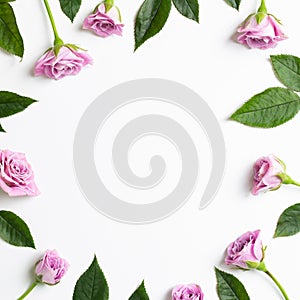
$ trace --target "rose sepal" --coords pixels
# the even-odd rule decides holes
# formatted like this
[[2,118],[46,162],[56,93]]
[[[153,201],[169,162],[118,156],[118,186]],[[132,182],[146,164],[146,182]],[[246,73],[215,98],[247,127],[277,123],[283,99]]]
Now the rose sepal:
[[260,263],[260,262],[249,261],[245,261],[246,264],[249,269],[257,269],[259,267]]
[[72,50],[76,51],[80,50],[83,51],[87,51],[87,50],[78,46],[73,44],[70,44],[66,43],[68,44],[63,44],[57,45],[46,50],[44,53],[48,52],[52,50],[53,50],[53,51],[56,57],[57,55],[58,57],[59,52],[62,47],[66,47]]
[[[274,191],[278,190],[281,186],[281,183],[280,185],[274,188],[270,189],[270,191]],[[265,192],[267,192],[266,190]]]
[[87,51],[87,50],[76,45],[72,44],[66,44],[62,45],[72,50],[76,51],[80,50],[83,51]]
[[62,39],[58,36],[56,36],[54,42],[54,47],[60,46],[64,45],[64,43]]
[[261,261],[259,265],[258,265],[256,269],[260,271],[267,272],[267,269],[265,264],[264,261]]
[[[280,158],[276,157],[277,160],[279,161],[283,168],[285,174],[287,168],[286,165]],[[270,16],[272,16],[276,19],[273,15]]]
[[281,25],[282,25],[281,19],[280,21],[276,16],[272,14],[268,14],[268,15],[273,17],[277,22],[278,23]]
[[118,13],[119,22],[122,22],[122,18],[120,9],[116,6],[114,6],[116,9]]
[[260,7],[259,7],[257,12],[255,16],[256,18],[257,24],[260,24],[263,20],[268,14],[265,2],[266,1],[262,0],[261,3]]
[[114,2],[113,0],[111,1],[103,1],[97,4],[93,11],[93,13],[96,13],[98,11],[98,7],[103,4],[104,4],[105,8],[105,13],[107,13],[113,6],[114,8]]
[[55,45],[52,49],[56,57],[57,56],[58,56],[60,49],[65,45],[61,44],[63,45]]
[[262,247],[262,254],[263,254],[261,262],[262,261],[263,261],[265,257],[265,253],[267,248],[267,246],[263,246],[265,247]]
[[103,2],[105,6],[105,13],[107,13],[113,6],[114,8],[114,0],[106,0]]
[[251,17],[256,15],[257,14],[253,13],[249,15],[248,16],[244,21],[243,23],[247,22]]
[[268,14],[267,14],[263,12],[257,12],[255,15],[256,20],[257,24],[260,24]]
[[59,283],[61,282],[59,281],[53,284],[46,282],[43,281],[43,276],[39,275],[41,276],[37,276],[36,274],[35,278],[35,282],[38,284],[45,284],[49,286],[54,286],[58,284]]
[[93,12],[95,14],[97,12],[98,8],[101,4],[104,4],[105,6],[105,13],[107,13],[111,8],[115,7],[118,13],[118,16],[119,22],[122,22],[122,18],[120,8],[115,5],[114,4],[114,0],[109,0],[107,1],[103,1],[98,4],[97,5],[94,9]]

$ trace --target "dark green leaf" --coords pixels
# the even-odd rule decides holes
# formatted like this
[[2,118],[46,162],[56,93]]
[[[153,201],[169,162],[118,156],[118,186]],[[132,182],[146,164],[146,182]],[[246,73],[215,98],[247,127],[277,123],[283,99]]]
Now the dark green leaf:
[[81,4],[81,0],[58,0],[60,1],[60,5],[62,10],[67,17],[73,22],[74,19],[80,8]]
[[[14,1],[16,0],[0,0],[0,5],[1,5],[1,3],[15,2]],[[1,7],[1,6],[0,6],[0,7]]]
[[12,54],[23,58],[24,50],[23,40],[21,36],[17,25],[16,20],[12,7],[7,3],[0,3],[0,47]]
[[220,300],[250,300],[250,299],[246,290],[242,283],[234,276],[231,274],[222,271],[216,268],[215,267],[215,271],[217,280],[217,292]]
[[271,61],[275,72],[279,80],[287,87],[295,91],[296,91],[300,92],[300,58],[290,55],[271,55]]
[[145,0],[139,10],[135,20],[135,50],[143,44],[147,40],[155,35],[162,29],[166,22],[170,12],[171,8],[171,0]]
[[270,88],[261,93],[254,96],[248,101],[230,117],[233,120],[240,122],[240,123],[254,127],[269,128],[277,126],[282,124],[293,118],[298,112],[300,108],[300,100],[299,96],[295,93],[287,89],[278,87],[276,88]]
[[28,247],[35,248],[34,242],[29,229],[25,222],[19,217],[15,214],[9,211],[2,210],[0,213],[0,238],[1,238],[8,243],[15,246]]
[[107,282],[103,273],[98,263],[96,256],[95,255],[93,261],[89,267],[81,276],[78,280],[75,287],[73,295],[73,300],[108,300],[109,296],[109,288]]
[[6,132],[3,128],[1,124],[0,125],[0,132]]
[[129,300],[150,300],[145,288],[144,284],[144,280],[141,284],[130,297]]
[[239,10],[239,5],[240,7],[241,0],[225,0],[226,3],[232,7],[238,10]]
[[198,0],[172,0],[177,10],[184,16],[197,22],[199,22],[199,5]]
[[300,232],[300,203],[298,203],[292,206],[291,206],[284,211],[279,218],[274,236],[274,238],[294,235]]
[[28,106],[37,101],[30,98],[21,96],[17,94],[11,92],[5,91],[0,91],[0,118],[9,116],[17,113],[22,111],[28,107]]

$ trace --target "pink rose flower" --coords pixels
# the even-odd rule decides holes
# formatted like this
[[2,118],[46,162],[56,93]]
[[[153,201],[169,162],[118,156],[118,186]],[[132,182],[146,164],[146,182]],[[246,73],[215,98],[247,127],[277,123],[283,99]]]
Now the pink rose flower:
[[62,45],[64,46],[59,46],[59,50],[56,56],[53,48],[47,51],[37,62],[35,66],[34,71],[35,76],[44,75],[50,78],[58,80],[66,76],[78,74],[85,65],[92,64],[92,59],[87,53],[80,51],[76,50],[77,47],[72,45]]
[[195,284],[190,284],[186,285],[179,285],[175,287],[172,291],[172,300],[202,300],[204,299],[204,295],[200,287],[201,286],[199,286]]
[[227,255],[225,261],[227,265],[233,265],[243,269],[250,269],[250,266],[246,263],[249,262],[258,266],[262,262],[264,255],[263,246],[260,237],[260,229],[253,232],[249,231],[245,233],[228,246],[227,251]]
[[44,255],[42,259],[37,263],[35,270],[36,275],[37,279],[41,282],[49,285],[53,285],[59,283],[62,278],[67,271],[69,267],[69,265],[67,261],[61,258],[55,250],[47,250]]
[[34,174],[29,163],[28,163],[24,154],[22,153],[13,152],[9,150],[0,150],[0,187],[10,196],[22,196],[26,195],[31,196],[35,196],[40,193],[35,183],[34,178]]
[[281,185],[282,179],[277,175],[285,173],[285,166],[282,161],[273,155],[268,156],[259,158],[255,163],[253,168],[254,172],[253,183],[252,194],[257,195],[261,191],[265,191],[278,189]]
[[114,34],[122,36],[122,30],[125,24],[121,24],[121,20],[120,13],[117,7],[114,6],[106,12],[105,4],[103,3],[99,5],[94,13],[86,17],[83,24],[83,29],[87,29],[92,31],[96,34],[102,37],[107,37]]
[[279,41],[282,41],[288,37],[282,32],[281,27],[277,20],[271,15],[266,15],[263,19],[258,25],[257,21],[256,16],[257,15],[253,14],[246,19],[240,26],[237,31],[238,32],[237,39],[238,42],[251,48],[256,48],[265,50],[266,49],[275,47]]

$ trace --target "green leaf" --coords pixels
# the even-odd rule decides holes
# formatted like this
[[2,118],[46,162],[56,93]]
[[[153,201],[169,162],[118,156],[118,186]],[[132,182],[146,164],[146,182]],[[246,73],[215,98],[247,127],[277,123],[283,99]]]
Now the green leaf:
[[241,0],[225,0],[226,3],[232,7],[238,10],[239,10],[239,5],[240,7]]
[[[1,3],[15,2],[14,1],[16,0],[0,0],[0,5],[1,5]],[[0,6],[0,7],[1,7],[1,6]]]
[[30,98],[18,95],[18,94],[6,91],[0,91],[0,118],[9,116],[20,112],[26,109],[28,106],[37,101]]
[[184,16],[188,18],[197,22],[199,22],[199,5],[198,0],[172,0],[177,10]]
[[108,300],[109,296],[109,288],[105,277],[98,263],[96,256],[95,255],[93,261],[89,267],[81,276],[78,280],[75,287],[73,295],[73,300]]
[[6,132],[3,128],[1,124],[0,125],[0,132]]
[[143,44],[147,40],[155,35],[162,29],[166,22],[168,18],[171,8],[171,0],[145,0],[139,10],[135,20],[135,50]]
[[129,300],[150,300],[150,299],[147,293],[144,285],[144,280],[141,284],[130,297]]
[[295,91],[296,91],[300,92],[300,58],[290,55],[271,55],[271,60],[275,73],[280,81],[287,87]]
[[58,0],[60,1],[60,5],[62,10],[67,17],[73,22],[74,19],[80,8],[81,4],[81,0]]
[[215,271],[217,280],[217,292],[220,300],[250,300],[250,299],[246,290],[242,283],[233,275],[222,271],[216,268],[215,267]]
[[35,245],[29,229],[25,222],[19,217],[15,214],[9,211],[2,210],[0,213],[0,238],[1,238],[8,243],[15,246],[30,247],[35,249]]
[[24,52],[24,48],[22,36],[21,36],[17,25],[15,16],[12,7],[7,3],[0,3],[0,47],[12,54],[21,57],[23,57]]
[[300,203],[298,203],[292,206],[291,206],[284,211],[279,218],[275,232],[274,237],[274,238],[294,235],[300,232]]
[[229,118],[234,120],[246,125],[254,127],[269,128],[277,126],[282,124],[293,118],[298,112],[300,108],[300,100],[299,96],[295,93],[287,89],[278,87],[276,88],[270,88],[261,93],[254,96],[248,101]]

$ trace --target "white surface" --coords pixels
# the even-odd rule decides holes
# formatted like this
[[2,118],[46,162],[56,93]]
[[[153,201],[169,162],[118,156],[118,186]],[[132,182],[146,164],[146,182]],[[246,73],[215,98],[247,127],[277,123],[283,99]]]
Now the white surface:
[[[30,0],[13,3],[25,44],[25,55],[22,62],[16,58],[0,52],[0,66],[1,90],[9,90],[41,100],[26,111],[1,121],[9,133],[1,135],[1,147],[26,153],[27,157],[34,169],[37,183],[42,193],[37,198],[10,198],[1,192],[1,209],[12,210],[28,222],[35,239],[37,250],[13,247],[1,241],[0,299],[14,300],[29,286],[31,279],[31,267],[47,248],[54,248],[71,263],[70,270],[60,284],[54,287],[39,287],[27,298],[34,300],[71,299],[76,280],[89,265],[95,252],[109,283],[111,300],[127,299],[144,278],[151,300],[170,300],[170,290],[178,283],[199,283],[205,292],[205,299],[216,299],[214,265],[233,273],[241,279],[253,300],[282,299],[274,286],[263,274],[231,270],[222,263],[226,246],[239,235],[248,230],[261,229],[264,242],[268,247],[266,255],[267,266],[278,277],[292,300],[299,300],[299,264],[300,236],[271,240],[277,220],[283,209],[299,201],[300,190],[291,186],[284,186],[278,191],[254,197],[249,194],[252,163],[260,156],[273,153],[286,162],[289,174],[296,179],[300,179],[299,160],[299,115],[283,126],[269,130],[252,129],[227,120],[230,114],[254,94],[272,86],[280,86],[268,61],[269,55],[285,53],[299,55],[299,4],[295,1],[268,1],[269,10],[283,21],[289,39],[280,43],[277,48],[265,51],[248,50],[230,39],[236,27],[255,7],[255,1],[243,0],[239,13],[229,7],[221,0],[200,1],[200,25],[185,19],[173,9],[166,26],[160,34],[133,53],[133,18],[142,1],[118,2],[126,25],[123,38],[116,37],[103,39],[80,29],[83,19],[98,2],[83,1],[82,7],[73,24],[62,14],[57,1],[50,1],[61,35],[65,42],[76,43],[87,49],[94,59],[94,65],[86,68],[77,76],[57,81],[32,76],[33,64],[51,44],[52,36],[42,3]],[[79,119],[88,105],[101,93],[112,86],[128,80],[147,77],[165,78],[181,82],[200,94],[209,104],[220,121],[226,141],[227,153],[227,168],[223,184],[213,203],[203,211],[197,210],[201,193],[202,183],[185,206],[172,216],[158,223],[140,226],[117,223],[99,214],[89,205],[80,192],[73,173],[72,156],[73,138]]]

